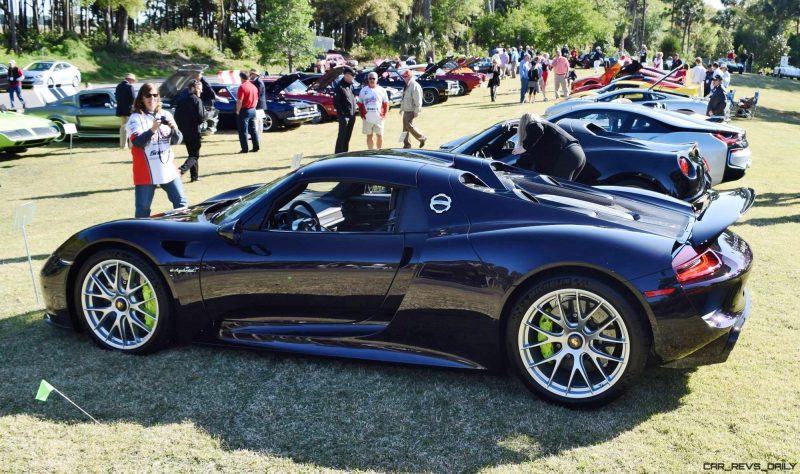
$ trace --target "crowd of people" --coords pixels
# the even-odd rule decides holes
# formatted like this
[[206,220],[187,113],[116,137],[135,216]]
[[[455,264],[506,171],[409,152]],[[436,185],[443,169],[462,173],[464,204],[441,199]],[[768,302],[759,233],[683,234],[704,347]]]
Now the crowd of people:
[[[203,83],[200,79],[192,79],[176,101],[175,116],[162,109],[157,86],[145,83],[134,97],[135,76],[128,73],[116,88],[117,114],[121,119],[120,148],[131,148],[135,189],[135,217],[148,216],[156,187],[164,189],[175,209],[187,203],[180,176],[189,172],[191,182],[198,181],[202,129],[207,117],[202,101]],[[538,93],[546,103],[548,79],[552,76],[553,98],[568,98],[572,82],[577,78],[575,70],[580,58],[576,49],[565,46],[552,52],[536,52],[530,47],[498,48],[491,57],[491,68],[487,84],[491,101],[497,101],[497,91],[503,79],[519,79],[519,103],[534,102]],[[378,75],[372,72],[367,75],[367,83],[356,96],[353,87],[355,70],[345,66],[341,80],[334,87],[334,104],[338,117],[338,130],[334,153],[348,152],[357,114],[361,118],[363,134],[369,150],[383,147],[384,125],[390,105],[387,91],[378,84]],[[520,120],[518,144],[513,154],[520,154],[519,166],[566,179],[575,178],[585,163],[585,157],[574,139],[559,127],[533,114],[524,114]],[[267,104],[265,86],[256,69],[249,73],[241,72],[236,101],[236,117],[241,153],[258,152]],[[712,63],[705,65],[699,56],[690,70],[676,53],[672,58],[671,68],[683,67],[686,71],[686,83],[698,85],[699,95],[709,97],[707,116],[724,115],[731,76],[725,64]],[[424,148],[427,138],[414,123],[422,110],[422,89],[411,70],[406,68],[401,75],[405,85],[400,106],[403,128],[401,139],[405,148],[412,148],[411,136]],[[182,165],[175,166],[172,145],[184,143],[188,157]],[[605,64],[605,55],[599,46],[589,56],[596,69]],[[667,67],[661,52],[656,52],[649,66],[656,68]],[[648,49],[643,44],[637,56],[641,64],[648,64]],[[10,80],[19,81],[22,73],[10,70]],[[547,156],[550,160],[543,161],[536,157]]]

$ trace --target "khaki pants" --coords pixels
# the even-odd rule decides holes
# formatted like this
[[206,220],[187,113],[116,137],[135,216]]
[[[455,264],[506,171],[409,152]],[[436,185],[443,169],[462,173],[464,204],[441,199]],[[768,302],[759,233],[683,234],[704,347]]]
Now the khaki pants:
[[425,137],[417,130],[413,123],[415,117],[413,112],[407,112],[403,112],[402,122],[403,120],[403,131],[407,132],[404,139],[404,148],[411,148],[411,144],[409,139],[409,135],[413,135],[420,143],[424,142]]
[[120,121],[121,119],[119,134],[120,132],[119,145],[121,149],[128,148],[129,146],[127,135],[126,125],[129,119],[129,116],[120,116]]
[[561,75],[554,73],[555,96],[557,100],[559,97],[559,88],[561,88],[563,92],[563,97],[569,97],[569,92],[567,86],[567,82],[566,75]]

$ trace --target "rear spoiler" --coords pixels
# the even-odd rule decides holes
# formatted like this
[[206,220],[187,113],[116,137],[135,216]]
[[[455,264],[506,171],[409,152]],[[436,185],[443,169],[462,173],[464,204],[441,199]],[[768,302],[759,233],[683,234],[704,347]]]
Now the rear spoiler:
[[695,203],[695,208],[697,216],[693,226],[689,241],[695,247],[703,247],[714,240],[731,225],[737,221],[740,217],[752,207],[756,195],[754,190],[750,188],[739,188],[734,190],[721,192],[711,191],[703,198]]

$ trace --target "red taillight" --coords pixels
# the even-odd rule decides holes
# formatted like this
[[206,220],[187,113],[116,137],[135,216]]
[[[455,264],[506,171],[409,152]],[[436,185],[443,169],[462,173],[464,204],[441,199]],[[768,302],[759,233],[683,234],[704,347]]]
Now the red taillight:
[[729,136],[727,136],[721,133],[715,133],[713,136],[727,145],[729,148],[734,145],[739,141],[739,137],[737,133],[737,135]]
[[689,160],[685,157],[682,156],[678,158],[678,163],[681,170],[683,174],[687,177],[689,177],[690,171],[690,165]]
[[677,280],[681,283],[688,283],[713,276],[722,266],[722,262],[715,252],[709,249],[699,254],[690,247],[686,247],[673,259],[673,266]]

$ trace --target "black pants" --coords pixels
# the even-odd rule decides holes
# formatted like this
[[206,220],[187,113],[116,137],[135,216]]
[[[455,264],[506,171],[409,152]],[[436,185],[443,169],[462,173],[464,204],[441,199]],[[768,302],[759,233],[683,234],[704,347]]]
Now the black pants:
[[586,158],[581,146],[576,143],[574,143],[561,150],[558,158],[553,166],[553,172],[549,175],[559,178],[574,181],[579,175],[586,163]]
[[199,154],[201,146],[201,142],[200,137],[188,137],[184,134],[184,144],[187,150],[188,158],[180,168],[183,170],[189,170],[192,181],[198,179],[199,169],[198,160],[199,162]]
[[496,97],[498,85],[494,85],[490,86],[490,93],[491,101],[494,102],[496,101]]
[[349,144],[354,126],[355,122],[355,117],[345,117],[339,114],[338,120],[339,126],[335,149],[335,153],[341,153],[349,151]]

